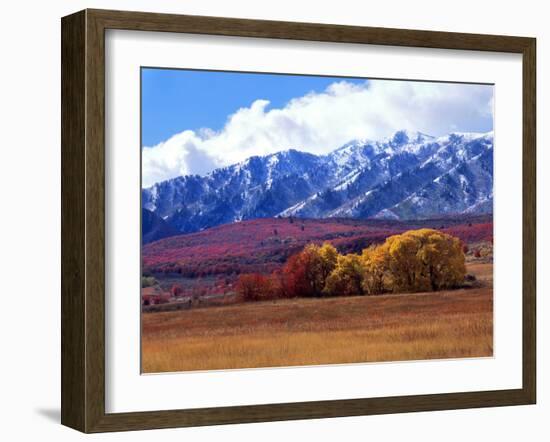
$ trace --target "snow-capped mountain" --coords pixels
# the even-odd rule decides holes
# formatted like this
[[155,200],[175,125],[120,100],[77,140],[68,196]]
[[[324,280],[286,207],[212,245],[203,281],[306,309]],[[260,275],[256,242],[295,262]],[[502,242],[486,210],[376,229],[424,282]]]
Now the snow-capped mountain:
[[252,157],[243,162],[215,170],[205,176],[189,175],[158,183],[142,191],[143,207],[162,218],[177,231],[187,233],[230,222],[262,217],[289,216],[309,218],[323,218],[332,217],[414,219],[453,214],[492,213],[493,183],[493,134],[455,133],[437,138],[417,132],[399,131],[389,138],[380,141],[354,140],[327,155],[315,155],[292,149],[261,157]]

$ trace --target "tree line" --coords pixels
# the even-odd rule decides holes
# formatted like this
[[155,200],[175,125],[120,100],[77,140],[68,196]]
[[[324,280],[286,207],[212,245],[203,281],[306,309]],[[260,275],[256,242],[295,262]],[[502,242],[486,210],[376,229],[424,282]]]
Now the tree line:
[[237,285],[237,291],[245,301],[253,301],[284,298],[363,295],[374,295],[386,293],[433,291],[458,287],[463,284],[466,273],[464,252],[465,247],[459,238],[433,229],[419,229],[388,237],[383,244],[370,246],[359,253],[340,254],[334,246],[327,242],[321,245],[309,244],[300,252],[290,257],[282,269],[267,275],[258,273],[240,274]]

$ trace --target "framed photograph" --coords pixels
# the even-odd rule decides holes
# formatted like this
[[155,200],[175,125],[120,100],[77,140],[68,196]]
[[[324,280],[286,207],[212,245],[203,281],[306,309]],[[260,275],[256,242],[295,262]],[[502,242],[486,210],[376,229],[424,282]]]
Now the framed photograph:
[[536,279],[535,38],[97,10],[87,10],[62,18],[62,423],[85,433],[528,404],[536,401],[535,299]]

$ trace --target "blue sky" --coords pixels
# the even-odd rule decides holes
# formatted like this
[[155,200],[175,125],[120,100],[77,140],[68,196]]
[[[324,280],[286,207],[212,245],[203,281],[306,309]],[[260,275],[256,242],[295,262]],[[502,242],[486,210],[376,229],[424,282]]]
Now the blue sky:
[[142,186],[147,187],[157,182],[183,175],[197,174],[204,175],[217,168],[240,162],[254,155],[266,155],[291,148],[319,155],[326,154],[353,140],[361,139],[376,141],[391,136],[398,130],[417,131],[437,137],[454,132],[487,132],[493,130],[493,86],[489,85],[373,79],[240,73],[143,68],[142,73]]
[[[203,128],[208,128],[216,131],[221,129],[229,116],[240,108],[250,106],[256,99],[265,99],[271,101],[268,108],[280,108],[293,98],[302,96],[312,92],[322,92],[332,83],[343,79],[339,77],[328,77],[206,71],[174,69],[142,68],[142,145],[153,146],[184,130],[197,130]],[[365,79],[345,79],[352,83],[364,83]]]

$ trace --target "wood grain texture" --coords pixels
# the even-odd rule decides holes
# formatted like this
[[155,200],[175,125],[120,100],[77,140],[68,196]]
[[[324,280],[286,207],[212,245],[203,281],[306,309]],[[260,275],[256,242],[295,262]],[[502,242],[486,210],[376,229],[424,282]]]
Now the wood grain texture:
[[530,399],[531,403],[536,403],[536,94],[536,40],[530,39],[523,52],[523,388]]
[[86,178],[85,182],[86,210],[86,326],[86,373],[85,377],[87,393],[86,401],[86,432],[92,431],[102,419],[105,413],[105,153],[105,67],[104,28],[101,21],[93,19],[93,14],[86,10],[86,43],[85,47],[87,68],[86,73]]
[[514,52],[521,53],[530,38],[520,37],[429,31],[323,24],[213,17],[119,11],[88,10],[98,20],[102,21],[106,29],[120,29],[217,35],[333,42],[450,49],[485,51]]
[[85,301],[86,291],[84,286],[85,274],[85,197],[84,190],[85,160],[84,156],[85,146],[85,56],[82,50],[85,39],[85,12],[80,12],[63,19],[62,34],[62,128],[61,133],[62,147],[61,168],[62,172],[61,183],[62,198],[61,202],[62,262],[61,268],[62,284],[61,312],[62,324],[61,345],[62,351],[61,371],[62,375],[62,396],[61,419],[63,424],[79,429],[85,428],[85,384],[84,380],[86,351],[85,342]]
[[[536,176],[535,40],[530,38],[344,26],[114,11],[86,10],[64,18],[62,22],[62,368],[62,423],[85,432],[114,431],[298,419],[304,419],[525,404],[534,403],[536,396],[535,311],[536,273]],[[522,389],[328,401],[112,414],[105,414],[105,121],[105,69],[104,34],[106,29],[119,29],[284,39],[519,53],[523,55],[523,318],[523,385]]]

